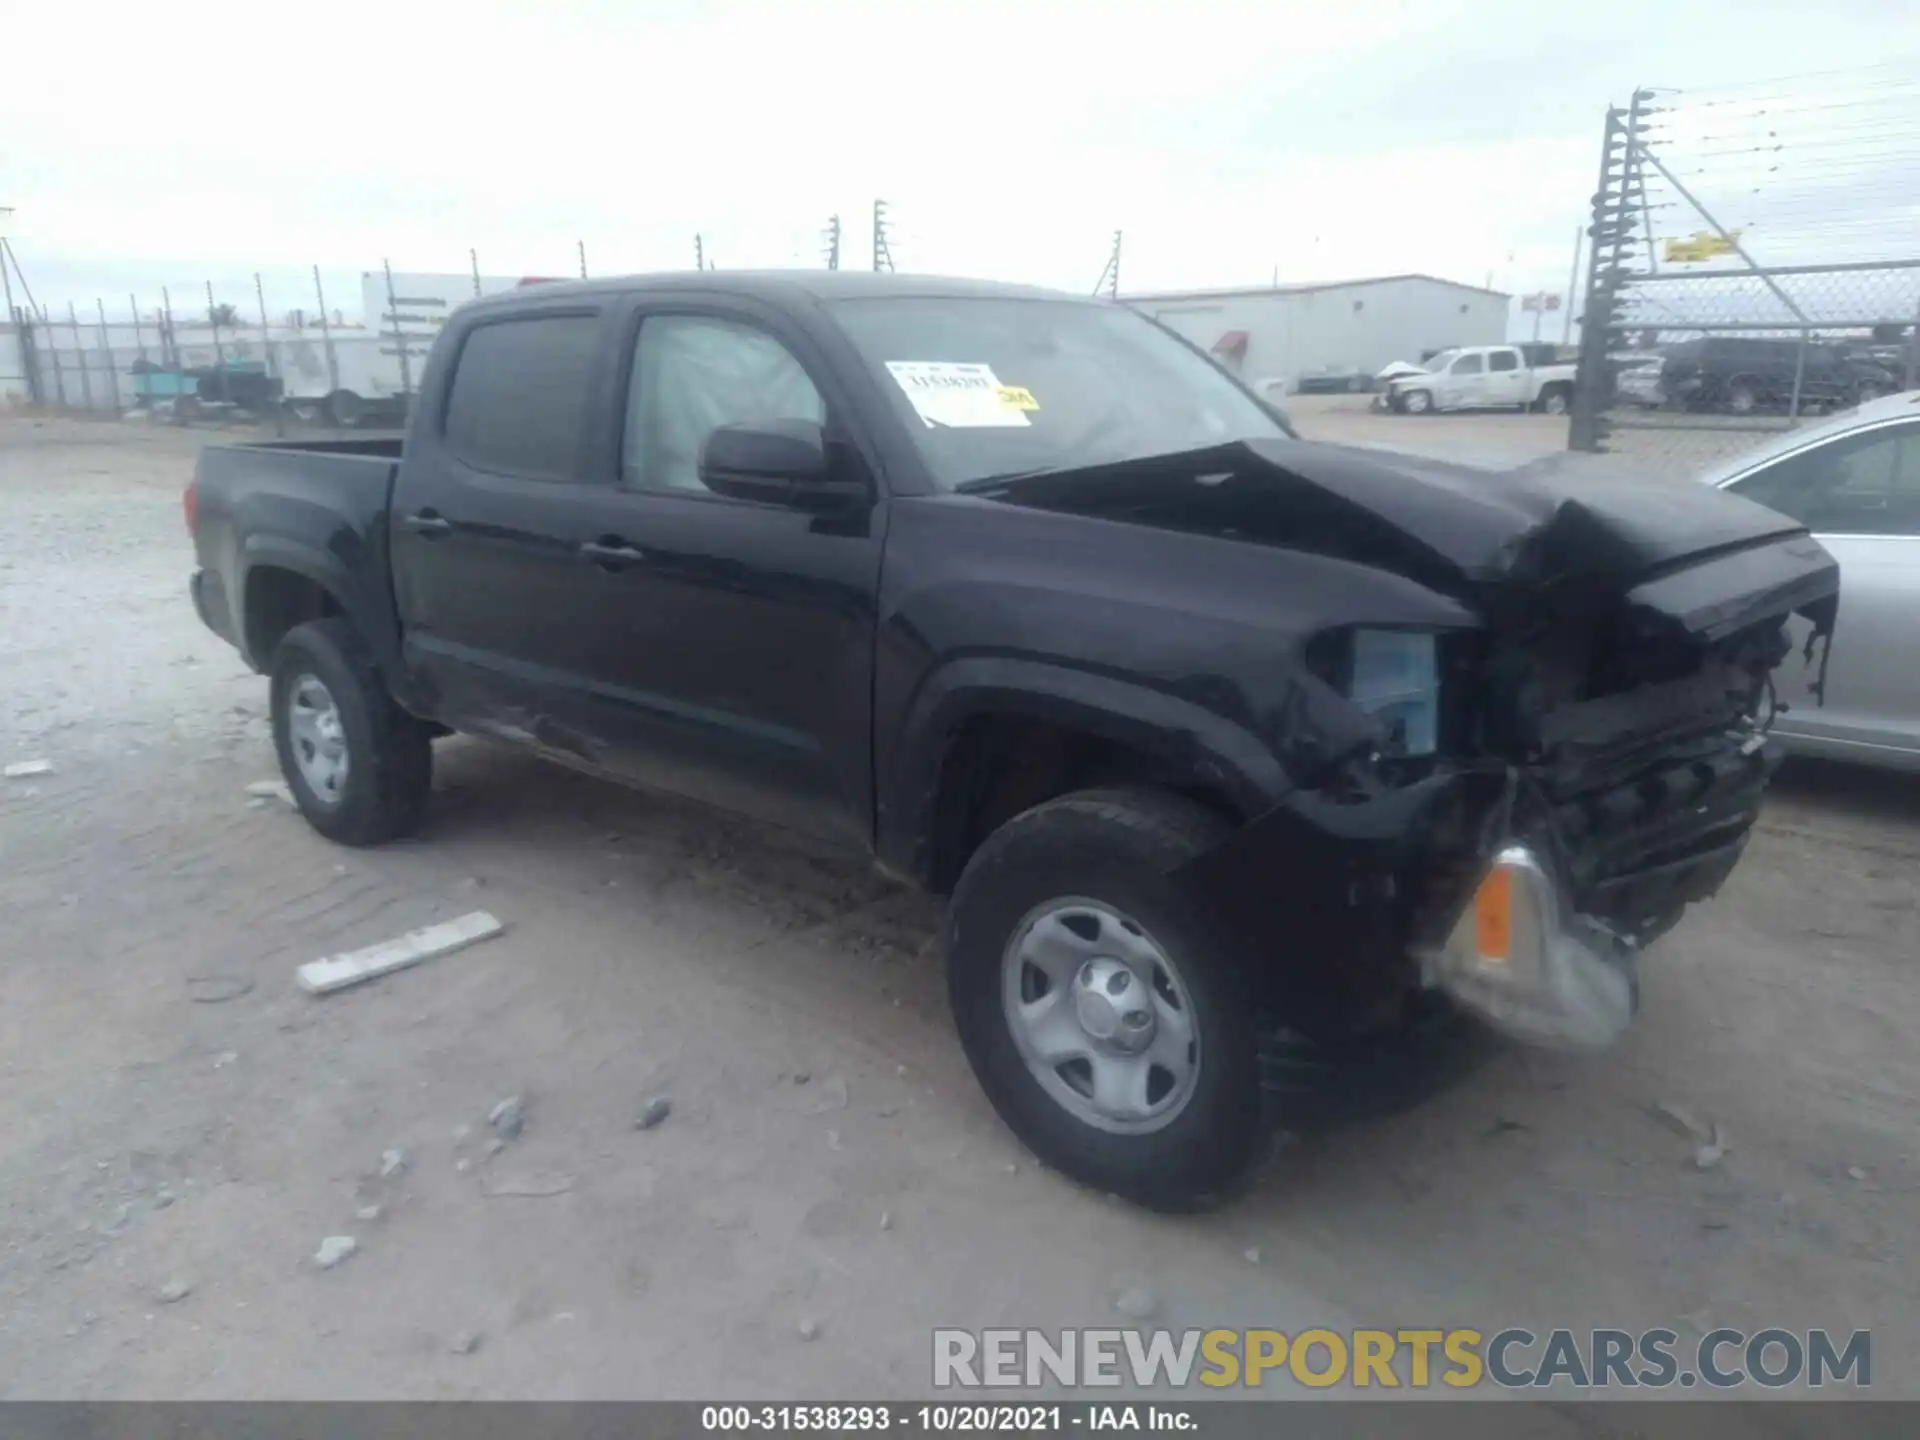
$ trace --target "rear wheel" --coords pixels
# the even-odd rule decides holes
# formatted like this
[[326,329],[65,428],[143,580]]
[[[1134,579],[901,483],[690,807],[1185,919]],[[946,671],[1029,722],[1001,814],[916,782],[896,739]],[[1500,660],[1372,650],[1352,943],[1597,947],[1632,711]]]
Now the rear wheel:
[[320,833],[342,844],[372,846],[411,832],[419,823],[430,794],[432,766],[430,727],[400,709],[389,694],[363,642],[345,619],[335,617],[295,626],[279,644],[270,665],[270,708],[274,740],[283,775],[307,821]]
[[357,394],[348,390],[338,390],[328,394],[323,403],[323,412],[328,423],[338,428],[352,428],[360,424],[366,413],[365,401]]
[[1569,408],[1570,394],[1564,386],[1552,386],[1545,390],[1539,398],[1538,405],[1541,412],[1551,416],[1561,416],[1566,414]]
[[1024,812],[990,836],[971,860],[953,896],[949,991],[963,1046],[988,1097],[1007,1124],[1042,1160],[1083,1182],[1161,1210],[1193,1209],[1229,1191],[1257,1155],[1263,1135],[1254,1025],[1233,954],[1169,876],[1229,833],[1225,822],[1182,798],[1154,791],[1081,791]]
[[1761,394],[1758,386],[1752,381],[1741,379],[1733,382],[1727,389],[1727,407],[1732,413],[1742,415],[1752,414],[1761,407]]

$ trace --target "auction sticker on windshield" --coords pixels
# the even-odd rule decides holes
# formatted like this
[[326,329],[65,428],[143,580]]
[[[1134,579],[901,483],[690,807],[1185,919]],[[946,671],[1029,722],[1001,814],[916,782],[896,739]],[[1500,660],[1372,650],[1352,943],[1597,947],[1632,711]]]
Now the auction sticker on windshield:
[[989,365],[983,363],[888,361],[885,367],[928,427],[987,428],[1028,426],[1027,407],[1008,401],[1009,388],[1002,385]]

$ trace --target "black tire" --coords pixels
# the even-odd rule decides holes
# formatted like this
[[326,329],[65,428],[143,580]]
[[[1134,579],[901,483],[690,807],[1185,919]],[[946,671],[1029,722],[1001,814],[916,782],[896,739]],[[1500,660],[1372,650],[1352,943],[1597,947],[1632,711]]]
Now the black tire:
[[1732,414],[1745,415],[1758,412],[1763,406],[1764,398],[1759,386],[1751,380],[1737,379],[1728,386],[1726,393],[1726,407]]
[[1538,401],[1539,412],[1552,416],[1560,416],[1568,413],[1571,403],[1571,394],[1569,388],[1562,385],[1550,385],[1541,394]]
[[336,428],[347,429],[356,428],[365,417],[367,408],[365,401],[356,393],[346,390],[337,390],[327,395],[322,403],[322,412],[329,424]]
[[[1117,789],[1081,791],[1040,805],[1008,821],[978,848],[957,885],[950,910],[948,990],[961,1040],[981,1086],[1004,1121],[1040,1159],[1078,1181],[1160,1211],[1188,1211],[1219,1202],[1249,1172],[1269,1133],[1262,1115],[1255,1023],[1235,954],[1168,876],[1226,836],[1231,828],[1215,815],[1180,797],[1158,791]],[[1191,1003],[1200,1059],[1190,1098],[1170,1121],[1145,1133],[1113,1133],[1076,1116],[1044,1089],[1019,1052],[1002,1003],[1002,958],[1025,917],[1047,900],[1071,895],[1100,901],[1136,921],[1175,964]]]
[[[399,709],[382,681],[365,644],[346,620],[334,617],[297,625],[282,639],[270,662],[270,710],[275,747],[284,777],[309,825],[327,838],[350,846],[373,846],[410,833],[419,825],[430,795],[432,772],[431,732],[427,724]],[[310,785],[295,758],[289,721],[291,697],[298,681],[307,674],[316,677],[336,703],[349,767],[338,800],[325,799]]]
[[1403,414],[1424,415],[1434,413],[1436,407],[1431,393],[1424,390],[1410,390],[1403,393],[1401,407]]

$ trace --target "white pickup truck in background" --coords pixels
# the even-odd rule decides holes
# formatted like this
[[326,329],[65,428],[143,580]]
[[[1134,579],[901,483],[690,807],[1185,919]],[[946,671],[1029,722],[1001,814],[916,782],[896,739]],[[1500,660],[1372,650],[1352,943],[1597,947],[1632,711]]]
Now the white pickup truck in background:
[[1398,375],[1387,381],[1387,407],[1398,413],[1414,414],[1463,409],[1516,408],[1560,415],[1570,408],[1576,368],[1573,364],[1529,365],[1520,348],[1509,346],[1479,346],[1448,349],[1428,358],[1417,371]]

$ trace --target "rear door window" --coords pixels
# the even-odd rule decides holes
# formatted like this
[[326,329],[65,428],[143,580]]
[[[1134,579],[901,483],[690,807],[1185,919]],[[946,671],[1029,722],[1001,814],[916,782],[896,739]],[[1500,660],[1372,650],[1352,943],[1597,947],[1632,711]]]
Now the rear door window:
[[1488,364],[1491,372],[1509,372],[1517,369],[1519,357],[1516,352],[1509,350],[1496,350],[1490,354]]
[[528,315],[484,324],[470,331],[462,344],[445,406],[444,433],[448,449],[469,466],[501,475],[566,483],[581,479],[586,425],[601,329],[597,314]]

